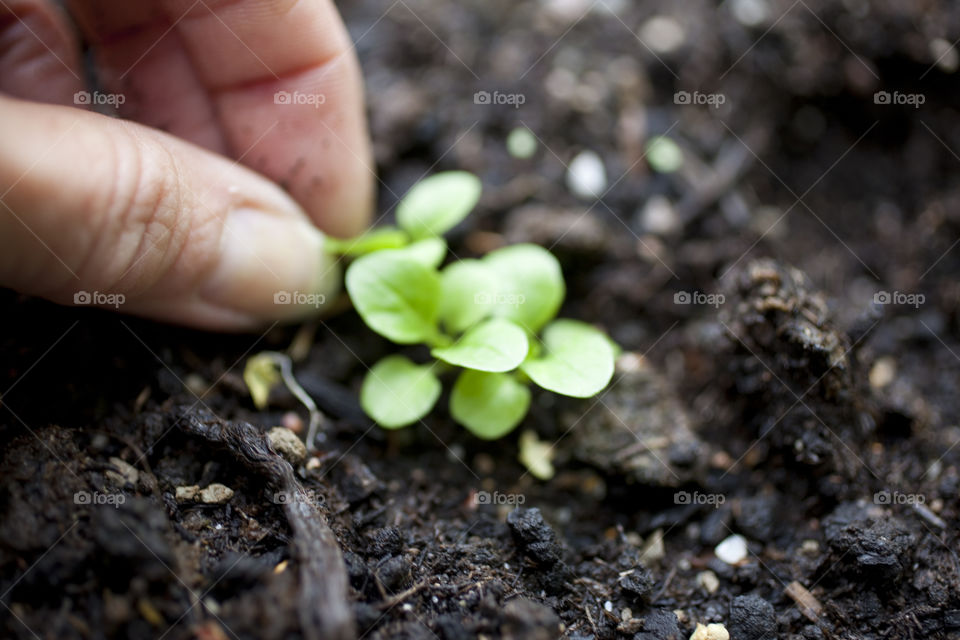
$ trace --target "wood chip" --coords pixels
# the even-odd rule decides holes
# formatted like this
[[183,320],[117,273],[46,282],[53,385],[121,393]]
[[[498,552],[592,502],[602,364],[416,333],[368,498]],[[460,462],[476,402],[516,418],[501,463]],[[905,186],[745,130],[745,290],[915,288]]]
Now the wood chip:
[[803,615],[812,622],[817,623],[823,610],[822,604],[798,581],[793,581],[785,588],[785,594],[795,602]]

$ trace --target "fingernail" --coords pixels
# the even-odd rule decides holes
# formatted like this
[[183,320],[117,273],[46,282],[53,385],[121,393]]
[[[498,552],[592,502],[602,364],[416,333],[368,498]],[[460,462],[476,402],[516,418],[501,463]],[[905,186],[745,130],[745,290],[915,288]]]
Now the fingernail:
[[201,292],[201,296],[208,302],[227,309],[248,313],[256,318],[285,320],[307,316],[332,302],[339,288],[340,271],[335,259],[324,251],[325,236],[308,221],[251,209],[237,209],[230,213],[221,236],[219,261]]

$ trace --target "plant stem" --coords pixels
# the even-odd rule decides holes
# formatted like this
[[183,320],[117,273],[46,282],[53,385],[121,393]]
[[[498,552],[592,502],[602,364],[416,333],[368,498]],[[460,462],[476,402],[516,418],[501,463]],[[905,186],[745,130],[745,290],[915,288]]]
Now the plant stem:
[[269,357],[279,367],[284,384],[288,389],[306,408],[309,414],[309,424],[306,436],[306,446],[309,453],[315,451],[314,443],[323,415],[319,410],[313,400],[300,385],[293,374],[291,358],[285,354],[272,351],[268,351],[261,354]]

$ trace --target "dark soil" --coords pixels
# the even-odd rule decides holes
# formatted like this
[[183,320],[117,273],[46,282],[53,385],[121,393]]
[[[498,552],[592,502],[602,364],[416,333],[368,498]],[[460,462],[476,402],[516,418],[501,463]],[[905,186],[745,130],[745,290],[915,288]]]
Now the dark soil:
[[[613,387],[597,399],[573,402],[539,393],[522,429],[498,443],[478,442],[439,410],[422,425],[389,435],[368,423],[355,401],[365,368],[390,349],[349,313],[323,320],[294,372],[328,417],[317,460],[296,471],[269,449],[262,433],[301,407],[286,391],[275,392],[268,412],[255,412],[239,375],[249,354],[288,347],[298,328],[274,328],[263,336],[215,336],[96,311],[68,309],[2,292],[0,451],[0,636],[20,638],[635,638],[688,638],[698,623],[722,622],[734,638],[960,638],[960,562],[957,558],[960,478],[960,289],[954,276],[960,267],[960,117],[950,61],[931,41],[960,39],[960,10],[951,2],[783,0],[722,2],[508,0],[357,2],[342,6],[365,69],[385,215],[411,184],[430,169],[461,168],[481,174],[486,190],[478,212],[451,240],[460,257],[523,239],[554,247],[570,284],[564,313],[605,327],[625,349]],[[584,148],[603,158],[611,187],[598,203],[578,201],[563,184],[567,165]],[[556,477],[536,481],[517,460],[518,434],[527,428],[555,446]],[[666,133],[683,147],[686,165],[673,175],[653,172],[643,156],[646,138]],[[654,55],[638,33],[655,15],[672,15],[683,26],[684,43]],[[505,151],[506,133],[523,123],[541,140],[535,157],[518,161]],[[224,504],[177,499],[176,488],[218,483],[234,491]],[[717,559],[714,548],[734,533],[748,540],[748,557],[734,566]],[[523,106],[475,104],[477,91],[524,94]],[[721,107],[674,103],[677,90],[725,96]],[[876,91],[924,96],[920,107],[875,103]],[[676,304],[676,293],[722,294],[715,304]],[[659,196],[674,206],[654,216],[648,204]],[[757,25],[743,24],[745,12],[766,7]],[[488,492],[498,504],[478,504],[477,493]],[[892,304],[874,304],[879,292],[889,292]]]

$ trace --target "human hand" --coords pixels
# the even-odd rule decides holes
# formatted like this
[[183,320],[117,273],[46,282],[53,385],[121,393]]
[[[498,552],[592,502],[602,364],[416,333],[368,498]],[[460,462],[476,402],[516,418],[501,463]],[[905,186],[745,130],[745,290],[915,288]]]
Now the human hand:
[[[270,320],[297,318],[315,307],[274,302],[278,291],[332,295],[339,285],[339,271],[324,251],[321,229],[339,237],[359,233],[368,223],[372,208],[373,187],[360,72],[347,31],[330,0],[144,0],[75,0],[67,4],[90,46],[102,93],[88,93],[78,45],[66,17],[50,0],[0,0],[0,285],[67,304],[81,291],[123,295],[122,311],[212,329],[249,329]],[[123,120],[92,112],[84,97],[116,106]]]

